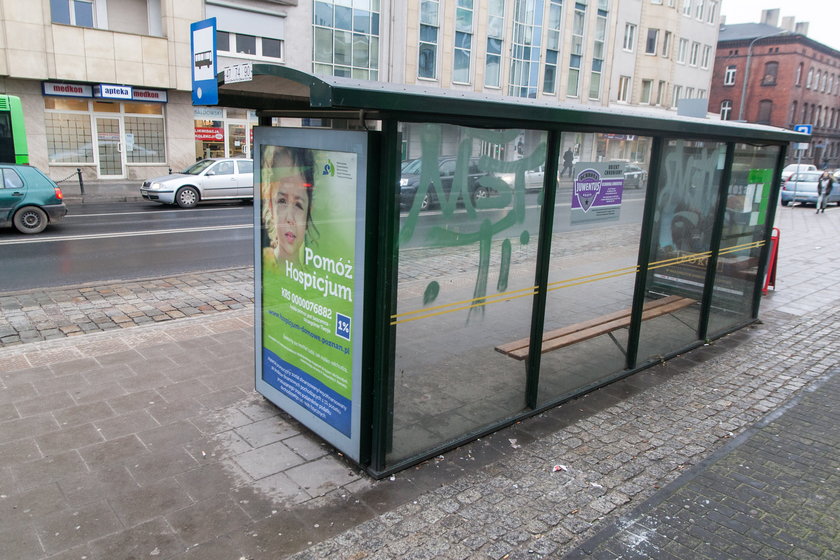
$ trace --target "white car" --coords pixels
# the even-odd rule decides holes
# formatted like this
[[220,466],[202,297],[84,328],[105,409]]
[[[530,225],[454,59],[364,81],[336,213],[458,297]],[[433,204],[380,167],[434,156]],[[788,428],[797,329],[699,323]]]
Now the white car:
[[814,172],[818,171],[815,165],[811,164],[788,164],[783,170],[781,176],[782,181],[786,181],[790,180],[791,176],[796,173],[803,172]]
[[152,179],[145,181],[140,190],[143,199],[166,204],[176,204],[182,208],[192,208],[202,201],[236,199],[253,200],[253,163],[252,159],[228,158],[218,158],[200,160],[182,172]]

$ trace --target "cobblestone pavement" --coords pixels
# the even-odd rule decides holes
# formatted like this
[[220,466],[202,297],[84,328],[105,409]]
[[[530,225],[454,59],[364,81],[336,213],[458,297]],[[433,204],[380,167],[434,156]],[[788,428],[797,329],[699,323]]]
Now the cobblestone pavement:
[[[832,351],[840,341],[840,335],[827,327],[840,321],[837,300],[832,309],[794,320],[780,313],[770,314],[759,328],[737,334],[593,394],[508,431],[504,437],[521,446],[507,456],[340,535],[293,556],[297,560],[323,558],[491,558],[495,559],[556,558],[574,550],[603,524],[628,511],[683,474],[793,396],[799,389],[838,365]],[[748,526],[737,515],[732,524],[743,530],[731,537],[733,547],[716,555],[702,555],[705,549],[681,550],[672,556],[651,554],[650,558],[771,558],[775,556],[740,555],[738,547],[758,537],[750,531],[772,520],[780,533],[785,527],[772,516],[766,521],[749,509],[742,516],[752,520]],[[840,493],[836,473],[811,480],[797,491],[817,504],[836,506]],[[687,523],[682,515],[679,523],[661,527],[663,537],[678,543],[687,538],[702,544],[708,527]],[[833,557],[823,539],[800,551],[802,558]],[[811,520],[808,530],[821,529],[835,536],[836,514]],[[837,446],[812,449],[825,466],[838,464]],[[780,443],[786,453],[799,454],[807,444],[783,434]],[[598,411],[565,425],[569,414],[590,408]],[[754,497],[759,490],[728,486],[724,491]],[[522,433],[529,434],[543,430],[551,432],[523,446]],[[825,337],[810,336],[824,330]]]
[[10,345],[47,340],[182,318],[244,308],[253,304],[253,268],[241,268],[101,285],[88,285],[20,292],[0,292],[0,348]]
[[566,558],[634,559],[693,558],[840,558],[840,468],[837,460],[840,455],[840,413],[837,408],[837,395],[840,391],[840,374],[835,370],[810,385],[801,396],[772,414],[715,454],[690,476],[682,477],[635,511],[609,526]]
[[[253,391],[253,307],[136,326],[0,348],[0,548],[3,557],[25,560],[142,558],[200,560],[443,558],[555,558],[587,550],[592,539],[663,495],[716,475],[735,478],[741,486],[718,485],[718,490],[751,505],[726,539],[748,550],[760,531],[791,517],[778,501],[762,509],[757,488],[727,469],[715,474],[711,466],[734,467],[744,463],[740,457],[759,456],[763,434],[784,460],[807,457],[810,464],[838,465],[836,444],[796,437],[785,421],[815,416],[806,407],[825,397],[824,416],[836,409],[835,379],[810,394],[801,391],[836,370],[840,300],[833,288],[840,266],[824,242],[840,234],[837,210],[816,217],[805,209],[779,209],[783,237],[777,290],[764,298],[761,323],[494,434],[383,481],[372,481]],[[802,558],[830,558],[836,550],[838,492],[837,475],[826,470],[823,480],[804,475],[790,493],[830,514],[801,520],[804,527],[819,528],[822,539],[806,534],[794,552]],[[693,559],[706,551],[705,519],[697,523],[662,523],[656,534],[693,549],[675,556]],[[759,554],[732,556],[740,549],[730,548],[711,558],[760,558]],[[783,415],[753,426],[787,406]]]

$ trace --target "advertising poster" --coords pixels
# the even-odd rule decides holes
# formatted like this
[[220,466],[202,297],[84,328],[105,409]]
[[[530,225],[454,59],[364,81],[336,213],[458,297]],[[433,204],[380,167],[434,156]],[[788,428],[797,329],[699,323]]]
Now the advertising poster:
[[354,340],[361,328],[354,315],[354,305],[361,296],[355,288],[358,275],[356,259],[357,219],[358,153],[264,144],[260,148],[260,209],[262,224],[261,258],[262,276],[262,379],[285,398],[346,438],[351,438],[354,410],[360,404],[354,401]]
[[575,165],[575,174],[573,179],[571,209],[571,224],[619,220],[624,184],[624,164],[619,162],[605,163],[581,162]]

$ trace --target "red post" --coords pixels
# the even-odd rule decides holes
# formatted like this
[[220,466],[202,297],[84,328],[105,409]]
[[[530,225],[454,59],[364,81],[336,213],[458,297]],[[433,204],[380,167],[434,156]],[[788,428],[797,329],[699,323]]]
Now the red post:
[[768,291],[768,286],[772,285],[775,291],[775,284],[777,265],[777,259],[780,234],[780,230],[774,227],[772,231],[771,240],[771,244],[769,260],[763,289],[762,291],[763,295],[766,295]]

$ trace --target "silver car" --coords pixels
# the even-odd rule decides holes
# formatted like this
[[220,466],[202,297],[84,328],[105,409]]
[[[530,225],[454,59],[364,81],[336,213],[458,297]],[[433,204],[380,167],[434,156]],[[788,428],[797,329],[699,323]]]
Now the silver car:
[[152,179],[145,181],[140,189],[141,195],[144,199],[166,204],[176,204],[182,208],[192,208],[202,201],[235,199],[252,200],[254,191],[253,184],[253,163],[252,159],[226,158],[217,158],[200,160],[182,172]]
[[[817,188],[821,173],[813,171],[795,173],[781,185],[781,204],[786,207],[792,202],[798,202],[804,204],[812,204],[816,205],[818,199]],[[840,205],[840,189],[836,184],[827,200],[827,204],[834,202]]]

